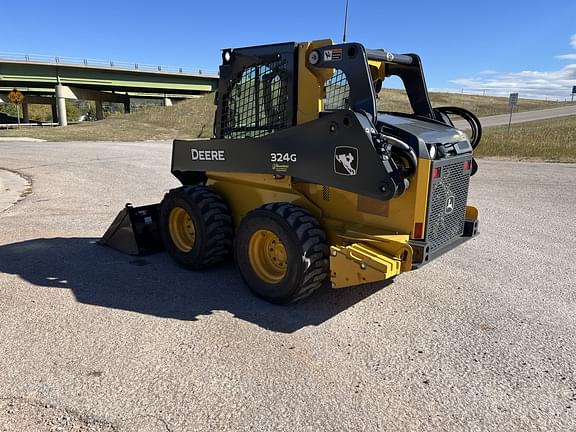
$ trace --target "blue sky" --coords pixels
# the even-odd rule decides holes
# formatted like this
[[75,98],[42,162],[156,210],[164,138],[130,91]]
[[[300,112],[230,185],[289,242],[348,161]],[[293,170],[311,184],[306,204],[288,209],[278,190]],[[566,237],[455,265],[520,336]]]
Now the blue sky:
[[[287,2],[267,1],[181,1],[143,2],[109,1],[83,2],[64,0],[49,4],[36,0],[28,0],[25,13],[2,6],[2,35],[0,52],[40,54],[122,61],[216,70],[220,62],[220,48],[296,40],[301,41],[329,37],[341,41],[344,6],[344,0],[329,1],[293,0]],[[546,2],[490,0],[481,2],[455,1],[430,2],[350,0],[349,40],[360,42],[371,48],[385,48],[395,52],[416,52],[422,57],[429,87],[439,89],[486,90],[490,93],[520,92],[521,96],[566,97],[572,85],[576,85],[576,38],[571,39],[576,33],[576,0],[550,0]]]

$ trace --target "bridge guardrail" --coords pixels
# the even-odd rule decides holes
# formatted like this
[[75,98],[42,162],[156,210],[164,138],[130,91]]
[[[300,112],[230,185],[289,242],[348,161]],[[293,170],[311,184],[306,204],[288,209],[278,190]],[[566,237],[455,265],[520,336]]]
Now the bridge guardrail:
[[84,58],[42,55],[36,54],[26,54],[6,52],[0,52],[0,60],[8,60],[26,63],[35,63],[76,66],[81,66],[123,70],[149,72],[155,72],[192,75],[202,75],[210,77],[218,77],[218,72],[213,70],[177,67],[161,65],[156,65],[108,60],[103,60]]

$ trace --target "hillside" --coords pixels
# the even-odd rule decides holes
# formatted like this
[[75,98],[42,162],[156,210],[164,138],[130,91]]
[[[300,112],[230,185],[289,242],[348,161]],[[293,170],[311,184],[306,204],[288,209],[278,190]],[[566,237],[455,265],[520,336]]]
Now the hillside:
[[[484,96],[455,93],[449,93],[431,92],[429,96],[434,107],[447,106],[455,106],[465,108],[480,117],[502,114],[509,112],[508,97],[502,97]],[[384,89],[379,93],[378,108],[381,110],[388,111],[411,112],[407,97],[403,91],[391,89]],[[518,111],[527,111],[558,107],[567,104],[564,102],[547,101],[530,99],[519,99]]]
[[[46,139],[52,141],[74,141],[78,140],[115,141],[164,140],[162,139],[210,137],[212,133],[213,116],[215,108],[213,104],[214,94],[181,102],[172,107],[149,107],[139,112],[111,117],[99,122],[88,122],[61,128],[22,129],[18,130],[0,130],[0,136],[25,136]],[[430,93],[433,106],[460,106],[482,116],[507,113],[507,98],[478,96],[449,93]],[[378,106],[380,110],[407,112],[410,108],[405,94],[398,90],[386,89],[379,94]],[[560,106],[562,103],[520,99],[518,111],[542,109]]]

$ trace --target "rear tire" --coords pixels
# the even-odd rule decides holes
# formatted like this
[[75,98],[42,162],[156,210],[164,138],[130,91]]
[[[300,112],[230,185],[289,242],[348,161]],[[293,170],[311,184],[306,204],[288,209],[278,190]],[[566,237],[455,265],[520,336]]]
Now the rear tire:
[[165,195],[160,208],[160,231],[166,250],[173,259],[182,266],[194,270],[202,269],[223,261],[231,253],[233,233],[232,222],[228,207],[222,198],[208,187],[202,186],[184,186],[173,190]]
[[298,301],[308,296],[321,287],[329,272],[329,250],[324,232],[316,219],[305,209],[289,203],[271,203],[249,212],[241,222],[236,235],[235,246],[235,256],[242,277],[253,292],[260,297],[272,303],[283,304]]

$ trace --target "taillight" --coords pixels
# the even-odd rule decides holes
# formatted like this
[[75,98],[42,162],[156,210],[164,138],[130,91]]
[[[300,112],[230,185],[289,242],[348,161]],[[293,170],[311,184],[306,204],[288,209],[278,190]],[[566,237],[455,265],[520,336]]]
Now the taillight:
[[435,167],[433,170],[433,178],[439,178],[441,175],[441,168],[439,167]]
[[464,165],[463,167],[464,171],[470,170],[471,166],[471,160],[466,160],[468,161],[464,161]]
[[423,237],[423,223],[415,223],[414,227],[413,238],[420,239]]

